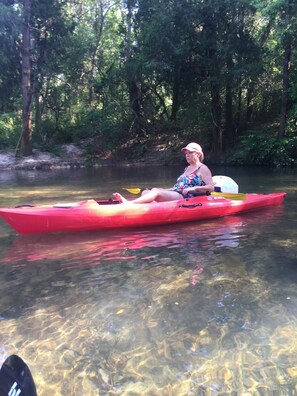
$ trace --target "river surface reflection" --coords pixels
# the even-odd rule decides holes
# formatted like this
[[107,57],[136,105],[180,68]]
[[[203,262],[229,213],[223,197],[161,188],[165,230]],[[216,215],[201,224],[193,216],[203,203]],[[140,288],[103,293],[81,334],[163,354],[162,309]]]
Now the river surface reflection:
[[[229,175],[238,181],[242,191],[287,191],[288,195],[284,205],[242,215],[208,221],[152,228],[25,236],[18,235],[1,220],[0,224],[1,308],[0,317],[1,363],[10,353],[17,353],[29,364],[35,380],[39,396],[66,395],[253,395],[294,395],[297,391],[297,325],[296,174],[291,172],[252,170],[230,170]],[[2,185],[0,200],[2,206],[31,202],[69,201],[69,198],[106,197],[117,188],[136,186],[153,185],[171,185],[178,170],[108,169],[108,177],[100,177],[103,170],[45,173],[0,174]],[[218,170],[218,174],[226,174],[226,170]]]

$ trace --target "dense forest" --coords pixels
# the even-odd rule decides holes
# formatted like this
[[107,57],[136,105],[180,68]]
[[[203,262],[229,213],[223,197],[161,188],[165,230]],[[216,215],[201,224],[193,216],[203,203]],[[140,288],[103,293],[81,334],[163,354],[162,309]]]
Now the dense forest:
[[194,139],[202,144],[213,157],[222,158],[226,155],[232,163],[253,163],[275,165],[296,165],[297,148],[297,2],[293,0],[0,0],[0,146],[2,150],[14,148],[17,154],[30,155],[34,147],[51,150],[60,143],[73,142],[88,145],[90,155],[113,149],[120,145],[136,142],[134,150],[144,150],[149,141],[163,138],[169,144]]

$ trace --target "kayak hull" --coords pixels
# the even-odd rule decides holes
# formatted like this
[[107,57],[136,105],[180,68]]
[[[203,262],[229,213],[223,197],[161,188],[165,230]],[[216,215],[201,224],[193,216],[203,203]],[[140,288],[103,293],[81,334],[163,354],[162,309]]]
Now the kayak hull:
[[219,196],[202,196],[174,201],[144,204],[135,204],[131,203],[123,204],[116,201],[101,200],[103,201],[87,200],[76,203],[36,206],[24,206],[12,208],[0,208],[0,216],[13,228],[20,234],[63,232],[81,231],[149,226],[202,220],[230,215],[260,209],[266,207],[280,204],[285,200],[285,192],[266,194],[246,194],[245,200],[233,200]]

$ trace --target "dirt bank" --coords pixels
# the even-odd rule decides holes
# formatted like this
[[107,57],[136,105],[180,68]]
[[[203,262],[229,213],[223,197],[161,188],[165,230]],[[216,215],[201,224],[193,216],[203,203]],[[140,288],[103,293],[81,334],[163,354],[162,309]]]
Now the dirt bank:
[[[34,149],[31,156],[24,157],[20,156],[16,157],[13,152],[5,152],[0,153],[0,170],[46,170],[62,168],[78,168],[85,167],[87,163],[86,159],[87,155],[84,150],[72,144],[64,145],[59,148],[59,156],[48,152],[43,152]],[[106,161],[98,159],[97,161],[97,165],[103,165]]]
[[13,151],[5,152],[0,153],[0,170],[46,170],[64,168],[80,168],[88,166],[93,166],[95,167],[111,165],[120,165],[125,166],[136,165],[147,165],[151,164],[164,165],[172,163],[182,159],[179,152],[177,155],[176,150],[162,145],[157,146],[137,155],[133,150],[121,150],[114,152],[105,153],[101,156],[95,156],[91,157],[87,154],[86,150],[73,144],[66,144],[59,147],[58,151],[59,155],[51,154],[53,153],[39,151],[34,149],[32,156],[24,157],[20,156],[16,157]]

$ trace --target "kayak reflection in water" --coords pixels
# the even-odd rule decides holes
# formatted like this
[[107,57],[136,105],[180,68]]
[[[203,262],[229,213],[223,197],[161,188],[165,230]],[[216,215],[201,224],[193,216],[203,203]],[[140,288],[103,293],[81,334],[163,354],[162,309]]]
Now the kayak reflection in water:
[[144,190],[141,196],[133,200],[128,200],[118,193],[113,194],[117,200],[123,203],[149,203],[154,201],[158,202],[178,200],[182,198],[187,198],[200,193],[209,192],[214,191],[214,186],[212,178],[212,174],[208,167],[203,163],[204,157],[203,151],[200,145],[196,143],[190,143],[181,149],[184,154],[189,165],[185,169],[182,175],[179,176],[174,186],[170,189],[156,188],[149,190]]

